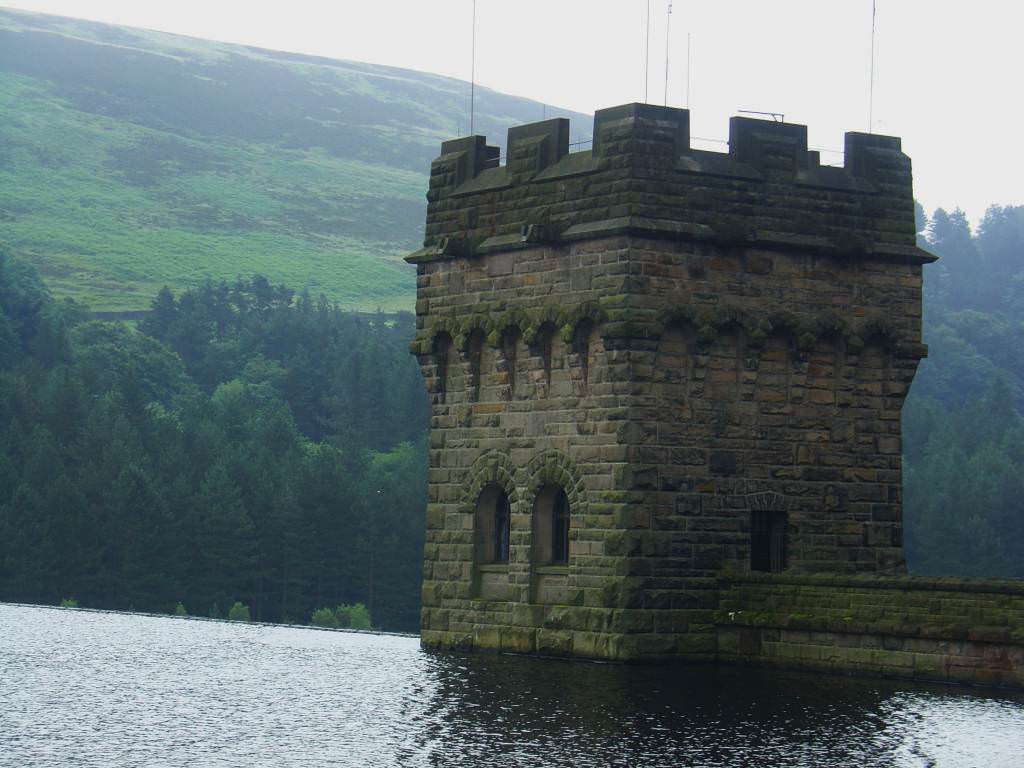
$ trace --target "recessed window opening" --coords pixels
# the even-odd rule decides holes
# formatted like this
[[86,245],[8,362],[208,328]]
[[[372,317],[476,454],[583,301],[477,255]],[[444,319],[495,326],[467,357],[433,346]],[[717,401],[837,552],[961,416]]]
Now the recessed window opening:
[[510,502],[507,494],[501,486],[491,483],[481,493],[476,504],[476,546],[478,560],[483,563],[507,563],[509,559],[510,539]]
[[574,339],[574,350],[578,356],[581,376],[584,387],[588,384],[589,380],[590,359],[591,351],[591,336],[595,327],[591,321],[587,320],[580,323],[576,329]]
[[658,343],[653,378],[659,394],[663,399],[664,407],[672,409],[674,418],[684,418],[688,415],[682,411],[689,399],[689,390],[696,352],[696,333],[692,326],[676,322],[669,325],[663,333]]
[[513,398],[515,393],[517,358],[517,353],[519,338],[519,330],[514,327],[509,327],[502,333],[502,351],[506,368],[507,384],[507,390],[509,399]]
[[494,549],[493,558],[494,562],[505,562],[509,561],[510,537],[510,507],[507,495],[502,491],[494,512],[495,524]]
[[839,336],[834,341],[834,366],[832,384],[833,391],[838,398],[844,380],[843,371],[845,367],[848,353],[846,338]]
[[450,335],[445,332],[441,332],[434,338],[434,359],[436,372],[436,389],[441,403],[445,402],[448,386],[448,371],[452,341]]
[[534,509],[533,544],[535,562],[539,564],[567,564],[569,559],[570,506],[564,489],[557,485],[550,484],[543,487],[537,497]]
[[751,571],[779,573],[786,569],[786,545],[788,521],[786,512],[764,510],[756,510],[751,512]]
[[541,329],[538,334],[538,345],[542,359],[544,374],[544,379],[547,386],[550,387],[552,378],[553,351],[555,330],[554,325],[550,323],[546,323]]
[[734,368],[735,374],[736,396],[739,397],[743,378],[743,371],[747,370],[747,337],[742,327],[737,326],[729,331],[734,338],[736,356]]
[[556,497],[552,518],[552,554],[551,559],[553,563],[567,563],[569,552],[569,509],[568,500],[564,490],[560,490]]
[[798,359],[794,345],[794,338],[789,334],[776,333],[768,337],[762,357],[766,377],[773,377],[781,386],[786,399],[789,399],[790,395],[794,364]]
[[717,403],[723,406],[727,403],[736,402],[740,397],[744,366],[744,346],[743,335],[739,327],[733,324],[721,328],[711,343],[705,391]]
[[483,334],[480,330],[474,330],[467,341],[466,350],[470,376],[469,396],[471,401],[478,401],[480,392],[483,346],[484,343]]

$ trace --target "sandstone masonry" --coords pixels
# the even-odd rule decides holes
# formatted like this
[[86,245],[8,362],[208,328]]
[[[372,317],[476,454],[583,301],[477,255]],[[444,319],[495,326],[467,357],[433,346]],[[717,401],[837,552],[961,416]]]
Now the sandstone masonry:
[[592,151],[569,153],[569,123],[561,118],[509,129],[505,164],[480,135],[446,142],[431,169],[424,247],[407,258],[417,266],[417,354],[433,403],[421,635],[426,646],[493,649],[619,659],[743,657],[735,618],[723,620],[723,593],[735,602],[754,595],[733,585],[751,574],[785,586],[801,574],[902,574],[900,409],[925,348],[921,343],[921,267],[934,259],[916,247],[910,162],[896,138],[848,132],[843,167],[822,166],[801,125],[732,118],[728,154],[691,149],[688,111],[631,103],[595,115]]

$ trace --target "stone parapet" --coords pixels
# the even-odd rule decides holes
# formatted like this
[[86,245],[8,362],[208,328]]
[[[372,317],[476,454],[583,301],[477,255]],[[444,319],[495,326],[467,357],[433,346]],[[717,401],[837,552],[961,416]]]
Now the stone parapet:
[[594,118],[592,150],[569,153],[569,122],[561,118],[509,129],[505,165],[499,163],[498,150],[479,135],[446,142],[431,169],[424,247],[408,259],[417,262],[622,234],[746,245],[764,245],[919,263],[933,258],[917,248],[910,160],[902,152],[899,138],[847,132],[843,167],[822,166],[817,152],[808,150],[806,126],[736,117],[730,121],[729,153],[708,152],[690,147],[689,111],[643,104],[630,104],[598,111]]
[[720,660],[929,680],[1024,688],[1024,582],[910,577],[819,575],[796,576],[786,574],[763,576],[748,574],[722,578],[717,622],[717,655]]

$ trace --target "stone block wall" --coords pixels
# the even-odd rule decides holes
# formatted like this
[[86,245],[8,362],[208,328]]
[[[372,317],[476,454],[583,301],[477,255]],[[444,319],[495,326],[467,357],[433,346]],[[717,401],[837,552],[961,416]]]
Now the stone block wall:
[[[570,635],[615,627],[615,657],[712,653],[716,574],[723,568],[749,568],[751,512],[762,508],[785,512],[789,520],[787,564],[791,571],[899,571],[901,567],[899,412],[921,349],[904,341],[919,329],[913,316],[901,330],[885,320],[913,307],[918,281],[886,286],[869,264],[761,249],[750,251],[621,236],[422,264],[418,300],[431,308],[416,346],[434,403],[424,598],[424,637],[447,643],[493,642],[504,648],[573,651]],[[569,564],[564,568],[538,568],[532,548],[534,502],[539,489],[550,480],[569,490],[572,521]],[[483,567],[474,554],[474,504],[488,482],[502,485],[513,507],[509,564]],[[874,306],[854,303],[876,279]],[[628,284],[634,306],[619,305]],[[798,302],[784,302],[785,284]],[[899,265],[912,279],[914,267]]]
[[1024,688],[1024,583],[905,577],[854,577],[837,575],[775,576],[770,577],[748,575],[723,578],[718,615],[718,656],[720,660],[852,673]]
[[[598,328],[598,296],[619,292],[627,271],[628,249],[624,238],[554,249],[539,246],[511,254],[493,253],[471,260],[434,261],[420,266],[418,301],[431,307],[418,352],[433,403],[423,601],[423,639],[433,643],[611,655],[599,645],[598,633],[608,635],[614,620],[610,610],[620,602],[617,578],[622,568],[615,552],[622,506],[614,499],[614,473],[627,459],[618,437],[629,380],[612,372],[623,365],[623,351],[605,349]],[[551,483],[566,490],[572,517],[569,560],[565,565],[541,565],[533,548],[533,505],[540,490]],[[474,542],[475,509],[482,490],[495,484],[506,492],[512,509],[508,564],[482,563]],[[579,289],[580,274],[586,274],[590,289]]]
[[[736,118],[731,124],[729,154],[690,149],[687,111],[628,104],[596,114],[593,151],[569,153],[566,121],[554,120],[510,130],[505,165],[481,136],[447,142],[432,167],[424,248],[407,258],[417,266],[417,354],[433,404],[423,602],[423,643],[626,659],[716,656],[719,573],[750,570],[753,519],[760,512],[784,516],[786,572],[898,572],[902,569],[900,409],[924,349],[920,342],[921,267],[932,258],[916,249],[909,161],[894,138],[848,133],[845,167],[823,167],[807,148],[805,127]],[[549,563],[538,522],[540,500],[554,488],[565,490],[570,514],[568,559]],[[500,492],[507,498],[511,521],[507,561],[495,562],[481,542],[494,534],[477,510]]]
[[763,511],[787,514],[786,569],[792,571],[898,572],[902,570],[900,411],[920,359],[920,266],[845,259],[766,248],[747,248],[635,239],[631,251],[632,323],[653,330],[630,339],[633,387],[626,438],[635,501],[646,513],[633,535],[641,552],[658,554],[648,580],[658,593],[695,575],[712,576],[721,569],[749,567],[752,514]]

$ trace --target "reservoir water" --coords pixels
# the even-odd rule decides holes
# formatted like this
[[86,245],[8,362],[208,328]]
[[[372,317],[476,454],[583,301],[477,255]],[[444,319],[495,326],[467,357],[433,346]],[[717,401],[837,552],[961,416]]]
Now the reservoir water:
[[1024,694],[748,669],[705,667],[642,667],[498,656],[439,655],[420,651],[416,638],[8,605],[0,605],[0,767],[66,766],[190,766],[574,766],[982,766],[986,768],[1024,766]]

